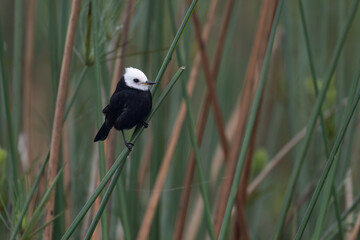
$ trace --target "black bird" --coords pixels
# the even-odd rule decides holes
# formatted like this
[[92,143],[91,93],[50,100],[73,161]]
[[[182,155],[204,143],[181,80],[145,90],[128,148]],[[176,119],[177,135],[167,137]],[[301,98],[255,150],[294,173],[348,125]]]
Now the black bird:
[[103,110],[105,117],[105,121],[95,137],[94,142],[106,139],[112,127],[122,132],[122,134],[126,147],[131,151],[134,145],[131,143],[126,141],[123,130],[132,128],[135,126],[142,124],[145,128],[149,125],[143,120],[151,113],[152,103],[152,97],[149,88],[152,85],[156,82],[149,81],[143,72],[135,68],[130,67],[125,69],[125,73],[118,83],[115,91],[111,97],[110,102]]

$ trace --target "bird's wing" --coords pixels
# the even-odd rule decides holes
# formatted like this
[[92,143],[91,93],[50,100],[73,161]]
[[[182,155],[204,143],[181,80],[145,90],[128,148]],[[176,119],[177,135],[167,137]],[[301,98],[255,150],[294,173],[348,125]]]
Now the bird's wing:
[[125,108],[125,104],[126,94],[124,91],[115,91],[113,95],[112,95],[110,99],[110,103],[103,109],[103,113],[105,114],[105,122],[107,126],[113,126],[118,117],[122,114]]
[[102,113],[106,115],[108,112],[109,114],[110,106],[111,105],[107,105],[102,111]]
[[123,91],[115,91],[113,95],[112,95],[110,99],[110,103],[103,109],[103,112],[105,115],[112,112],[121,112],[123,107],[124,107],[125,97],[126,99],[126,93]]

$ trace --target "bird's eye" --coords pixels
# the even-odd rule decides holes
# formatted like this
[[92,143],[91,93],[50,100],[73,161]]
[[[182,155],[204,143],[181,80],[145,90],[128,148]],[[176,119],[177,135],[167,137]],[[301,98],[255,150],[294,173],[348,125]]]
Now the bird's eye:
[[133,81],[136,83],[140,82],[138,81],[140,80],[135,78]]

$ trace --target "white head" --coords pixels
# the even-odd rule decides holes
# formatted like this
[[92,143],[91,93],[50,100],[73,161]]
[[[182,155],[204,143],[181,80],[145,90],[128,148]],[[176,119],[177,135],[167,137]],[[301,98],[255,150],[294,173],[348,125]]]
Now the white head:
[[128,87],[140,90],[145,91],[149,90],[150,85],[156,84],[154,83],[156,82],[149,81],[144,73],[138,69],[130,67],[129,67],[125,69],[124,79],[126,84]]

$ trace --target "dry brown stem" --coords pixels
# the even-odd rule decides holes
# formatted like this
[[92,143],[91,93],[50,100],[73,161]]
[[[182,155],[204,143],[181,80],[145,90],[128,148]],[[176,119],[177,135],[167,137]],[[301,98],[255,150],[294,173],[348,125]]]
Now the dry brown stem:
[[225,160],[227,157],[228,149],[228,145],[225,133],[224,122],[222,118],[221,110],[218,101],[215,85],[214,74],[211,73],[208,58],[206,53],[204,41],[202,40],[200,26],[196,11],[193,12],[192,19],[194,24],[196,37],[200,50],[205,77],[207,85],[207,90],[209,93],[212,104],[214,110],[214,114],[215,120],[217,126],[218,132],[225,156]]
[[[71,178],[70,157],[70,145],[69,138],[70,140],[68,126],[64,126],[64,134],[62,146],[63,148],[63,163],[64,167],[63,176],[63,189],[64,193],[70,193],[71,191]],[[71,195],[69,194],[65,194],[65,227],[67,228],[70,226],[71,222],[71,208],[72,210],[71,201]]]
[[226,166],[225,175],[227,177],[223,182],[221,188],[220,198],[217,209],[214,225],[214,230],[217,237],[219,234],[228,198],[233,180],[235,168],[239,151],[241,145],[241,141],[246,122],[246,117],[248,114],[259,79],[255,77],[256,70],[257,68],[261,69],[262,67],[268,41],[269,34],[271,30],[274,15],[278,0],[263,0],[259,22],[254,44],[245,79],[245,83],[241,100],[240,105],[241,112],[238,117],[238,121],[235,138],[232,142],[231,150],[229,153],[229,160]]
[[[77,22],[80,10],[80,6],[81,0],[73,0],[71,10],[69,22],[67,32],[63,58],[60,76],[57,99],[56,102],[56,107],[53,126],[51,142],[49,164],[47,174],[48,183],[48,187],[52,184],[57,174],[58,161],[60,144],[62,132],[64,111],[65,107],[67,86],[74,43]],[[44,222],[47,223],[51,221],[54,217],[54,215],[55,187],[50,195],[50,196],[45,208],[45,215]],[[44,230],[43,235],[43,240],[52,239],[53,224],[51,222]]]

